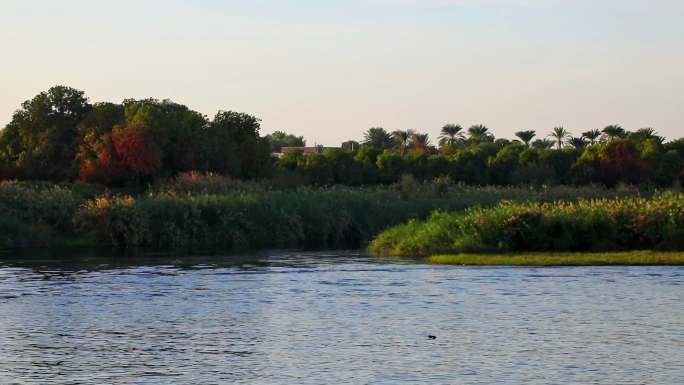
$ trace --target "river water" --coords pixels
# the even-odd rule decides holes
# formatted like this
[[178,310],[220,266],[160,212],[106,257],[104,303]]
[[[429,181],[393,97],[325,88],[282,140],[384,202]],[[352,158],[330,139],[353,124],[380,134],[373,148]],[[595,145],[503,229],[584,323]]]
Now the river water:
[[684,384],[684,267],[589,267],[535,268],[431,266],[412,261],[378,260],[355,253],[316,253],[274,252],[248,257],[138,257],[100,258],[85,256],[65,258],[0,256],[0,384]]

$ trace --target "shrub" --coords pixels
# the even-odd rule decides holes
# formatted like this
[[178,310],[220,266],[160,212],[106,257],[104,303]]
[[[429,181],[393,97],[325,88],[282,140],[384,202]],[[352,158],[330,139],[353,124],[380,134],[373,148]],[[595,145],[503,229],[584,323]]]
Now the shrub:
[[74,221],[80,230],[94,232],[99,239],[105,242],[110,242],[115,246],[138,246],[146,244],[149,233],[148,221],[146,213],[139,209],[134,198],[127,196],[100,196],[85,203],[75,215]]
[[172,193],[213,194],[217,194],[234,190],[260,190],[264,187],[253,181],[243,181],[229,177],[213,173],[203,173],[195,171],[181,173],[167,182],[158,184],[153,190],[163,193]]
[[72,222],[73,217],[83,199],[81,195],[87,193],[86,189],[76,190],[57,185],[35,182],[31,183],[12,181],[0,182],[0,217],[2,236],[0,242],[4,247],[17,246],[38,246],[48,244],[55,233],[73,234],[74,230]]

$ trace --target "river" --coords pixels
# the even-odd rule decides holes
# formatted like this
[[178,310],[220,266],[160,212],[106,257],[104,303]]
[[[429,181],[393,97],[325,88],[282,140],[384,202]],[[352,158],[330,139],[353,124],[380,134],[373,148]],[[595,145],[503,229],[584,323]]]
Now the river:
[[207,257],[127,257],[63,256],[20,257],[10,254],[0,255],[0,384],[556,384],[684,384],[684,267],[586,267],[534,268],[433,266],[414,261],[376,259],[353,252],[306,253],[294,252],[268,252],[253,256]]

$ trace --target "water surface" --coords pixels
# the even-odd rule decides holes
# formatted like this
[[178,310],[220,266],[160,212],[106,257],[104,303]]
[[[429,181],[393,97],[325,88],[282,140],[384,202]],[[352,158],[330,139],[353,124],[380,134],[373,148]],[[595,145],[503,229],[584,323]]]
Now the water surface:
[[181,257],[112,258],[76,257],[58,261],[49,256],[36,259],[0,254],[0,384],[518,384],[684,384],[684,267],[588,267],[532,268],[432,266],[413,262],[375,259],[354,253],[313,253],[273,252],[257,256],[197,258]]

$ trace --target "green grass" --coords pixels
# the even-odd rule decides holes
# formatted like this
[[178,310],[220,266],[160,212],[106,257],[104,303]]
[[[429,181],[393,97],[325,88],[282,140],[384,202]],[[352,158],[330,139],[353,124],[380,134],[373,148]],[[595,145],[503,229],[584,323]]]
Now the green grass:
[[526,252],[592,252],[646,250],[684,251],[684,193],[660,193],[652,198],[636,197],[583,200],[572,202],[564,201],[547,203],[529,202],[504,202],[494,207],[480,207],[458,212],[435,212],[426,221],[412,220],[384,231],[373,240],[368,250],[375,255],[424,257],[433,255],[471,253],[476,254]]
[[471,254],[437,255],[429,257],[428,261],[432,264],[486,266],[498,265],[505,266],[574,266],[627,265],[684,265],[684,252],[631,251],[627,252],[579,253],[534,253],[512,254]]

